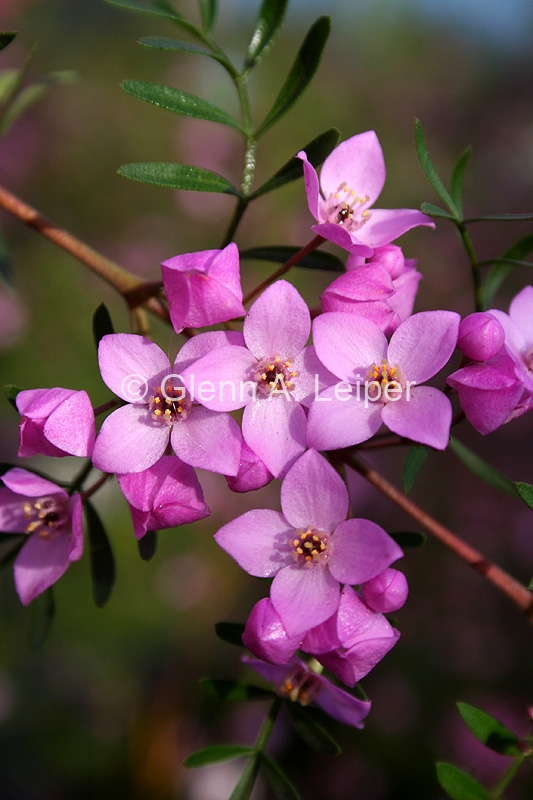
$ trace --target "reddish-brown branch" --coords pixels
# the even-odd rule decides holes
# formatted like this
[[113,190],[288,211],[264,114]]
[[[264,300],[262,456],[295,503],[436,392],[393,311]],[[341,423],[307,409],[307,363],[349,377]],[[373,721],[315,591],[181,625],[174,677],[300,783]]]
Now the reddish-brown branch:
[[124,298],[131,310],[142,305],[153,314],[169,322],[168,311],[153,296],[161,284],[143,281],[89,247],[4,188],[0,186],[0,206],[22,222],[32,228],[83,263],[117,290]]
[[244,305],[256,297],[272,283],[280,278],[288,272],[291,268],[297,264],[306,256],[322,244],[325,240],[322,236],[318,235],[296,253],[278,269],[248,294],[244,299]]
[[507,596],[524,612],[529,620],[533,623],[533,594],[523,585],[495,564],[487,559],[478,551],[432,517],[389,482],[375,470],[354,453],[342,451],[335,454],[335,458],[340,460],[353,468],[372,485],[408,514],[429,533],[437,539]]

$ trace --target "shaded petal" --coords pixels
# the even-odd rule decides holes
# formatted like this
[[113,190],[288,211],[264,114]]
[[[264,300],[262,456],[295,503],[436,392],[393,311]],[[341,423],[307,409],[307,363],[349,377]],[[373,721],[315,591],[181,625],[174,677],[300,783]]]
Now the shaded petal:
[[227,483],[230,490],[241,493],[256,490],[266,485],[272,481],[273,477],[262,461],[252,450],[246,442],[242,440],[240,453],[239,468],[236,476],[226,476]]
[[296,157],[300,159],[302,162],[304,174],[304,179],[309,211],[314,218],[318,220],[319,192],[319,182],[316,170],[308,160],[306,153],[304,151],[300,151]]
[[394,433],[440,450],[444,450],[448,446],[452,414],[452,406],[450,401],[444,393],[434,387],[424,386],[417,386],[410,392],[410,399],[402,397],[397,401],[388,403],[383,407],[382,417],[383,421]]
[[51,457],[63,457],[69,455],[64,450],[52,445],[44,435],[44,429],[45,419],[31,419],[23,417],[19,425],[19,447],[17,453],[18,457],[22,458],[31,457],[35,455],[45,455]]
[[522,330],[513,319],[503,312],[493,308],[489,313],[494,316],[503,328],[505,339],[505,347],[508,353],[516,359],[519,363],[523,363],[523,355],[527,348],[528,344]]
[[263,598],[254,606],[247,620],[242,639],[244,646],[260,658],[274,664],[287,664],[300,646],[302,639],[301,635],[292,638],[288,636],[283,626],[279,615],[274,608],[269,598]]
[[351,234],[346,228],[338,224],[332,223],[324,222],[313,226],[311,228],[315,233],[332,242],[352,254],[367,258],[372,257],[373,249],[367,244],[359,240],[355,234]]
[[346,182],[349,189],[353,191],[360,197],[369,196],[370,204],[374,203],[381,192],[385,181],[385,164],[382,150],[375,131],[366,131],[340,143],[325,160],[321,170],[320,183],[324,197],[336,193],[341,183]]
[[68,562],[78,561],[82,556],[83,552],[83,533],[82,502],[79,494],[73,494],[69,500],[68,506],[71,519],[71,532],[68,553]]
[[14,493],[9,489],[5,487],[0,487],[0,531],[3,533],[25,533],[28,524],[28,520],[24,512],[24,504],[25,498],[19,494]]
[[257,509],[247,512],[223,526],[214,536],[219,546],[227,552],[246,572],[257,577],[271,577],[284,567],[292,563],[292,552],[289,544],[293,531],[281,513],[267,509]]
[[371,702],[362,700],[337,687],[330,682],[320,676],[320,680],[322,687],[314,702],[323,711],[331,717],[347,725],[358,728],[363,728],[363,719],[369,714],[371,707]]
[[533,286],[526,286],[518,293],[512,301],[509,308],[509,316],[521,331],[528,347],[533,344]]
[[247,346],[258,360],[279,355],[284,359],[295,357],[306,345],[310,334],[311,326],[310,313],[306,303],[296,289],[286,281],[279,280],[267,288],[252,305],[244,321],[243,332]]
[[352,584],[360,584],[375,577],[386,569],[390,564],[403,556],[402,550],[392,538],[377,524],[365,519],[350,519],[341,523],[333,534],[331,543],[332,549],[328,562],[329,568],[334,578],[341,583]]
[[277,478],[282,477],[296,459],[306,449],[307,443],[306,432],[307,420],[303,407],[295,401],[286,399],[285,396],[271,396],[249,403],[245,408],[242,420],[242,432],[245,440],[249,446],[263,462],[269,471]]
[[401,572],[392,568],[388,568],[373,579],[365,583],[362,589],[364,599],[367,605],[376,611],[384,613],[389,613],[399,609],[405,604],[408,594],[408,586],[406,576]]
[[30,536],[17,556],[14,566],[14,575],[16,590],[23,605],[27,605],[59,579],[65,572],[69,565],[69,543],[70,537],[68,533],[62,533],[47,539],[34,535]]
[[298,459],[286,475],[281,488],[281,508],[286,519],[295,529],[312,527],[325,532],[332,532],[347,516],[349,504],[348,494],[344,481],[324,457],[314,450],[309,450]]
[[95,442],[92,459],[95,467],[105,472],[116,473],[139,472],[152,466],[163,454],[168,444],[170,431],[168,427],[153,421],[146,406],[127,405],[118,409],[105,419]]
[[207,408],[216,411],[231,411],[243,407],[249,400],[256,386],[253,376],[257,363],[255,359],[248,349],[244,347],[230,345],[216,349],[194,362],[181,373],[183,383],[191,397]]
[[194,362],[214,350],[224,346],[233,345],[244,347],[244,338],[241,332],[237,331],[209,331],[193,336],[185,342],[177,356],[174,365],[174,372],[181,373]]
[[238,424],[232,417],[225,413],[216,412],[200,406],[194,406],[185,420],[180,421],[173,425],[170,438],[172,446],[177,455],[187,464],[199,468],[226,475],[236,475],[239,469],[242,435]]
[[357,400],[357,387],[351,387],[351,393],[341,391],[350,389],[349,384],[340,383],[322,392],[310,407],[307,423],[307,437],[309,446],[317,450],[335,450],[350,446],[370,439],[379,429],[382,423],[381,416],[383,405],[378,402],[364,401],[364,386],[360,394],[361,399]]
[[487,434],[495,430],[506,422],[518,403],[523,393],[523,385],[515,375],[511,358],[505,354],[504,358],[498,358],[489,363],[471,364],[455,372],[447,378],[447,383],[457,390],[461,406],[469,421],[481,434]]
[[292,367],[299,373],[294,382],[295,386],[291,393],[293,398],[306,407],[310,406],[319,393],[328,387],[337,382],[337,377],[327,369],[318,358],[314,346],[308,346],[293,360]]
[[16,395],[16,403],[17,409],[21,415],[26,416],[32,419],[42,419],[47,417],[63,402],[76,393],[75,390],[60,388],[40,389],[22,390]]
[[74,392],[74,393],[62,402],[60,406],[50,414],[44,425],[44,435],[52,444],[69,454],[80,457],[90,457],[95,442],[95,422],[93,409],[88,394],[84,391]]
[[386,245],[413,228],[419,226],[427,226],[435,229],[435,224],[431,218],[416,209],[378,209],[372,208],[369,219],[365,223],[356,233],[359,239],[374,249],[381,246]]
[[291,564],[277,573],[272,584],[270,594],[273,605],[280,617],[289,637],[297,636],[310,630],[333,615],[337,609],[340,595],[340,588],[338,583],[332,576],[327,568],[317,564],[309,567],[297,564]]
[[429,311],[418,313],[410,317],[398,327],[391,338],[388,351],[388,358],[391,365],[399,364],[403,378],[418,383],[423,383],[438,372],[449,360],[456,346],[459,331],[460,317],[458,313],[447,311]]
[[381,329],[371,321],[352,313],[342,312],[329,312],[320,315],[313,321],[313,341],[318,357],[329,370],[343,380],[356,383],[358,379],[364,381],[370,367],[384,358],[387,352],[387,340]]
[[29,497],[37,497],[47,495],[54,495],[62,499],[67,500],[68,496],[67,492],[57,485],[22,468],[15,467],[7,471],[1,478],[6,487],[17,494]]
[[98,359],[102,377],[107,386],[118,396],[126,402],[146,403],[153,383],[160,385],[160,378],[170,371],[170,362],[159,346],[142,336],[134,334],[119,333],[106,335],[101,339],[98,350]]

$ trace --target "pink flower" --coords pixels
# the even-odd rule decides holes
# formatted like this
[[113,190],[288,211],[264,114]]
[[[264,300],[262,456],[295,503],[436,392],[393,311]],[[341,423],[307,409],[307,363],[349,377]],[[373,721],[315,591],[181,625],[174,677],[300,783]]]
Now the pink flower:
[[134,526],[134,535],[140,540],[147,532],[170,528],[202,519],[209,515],[210,511],[204,500],[202,490],[194,469],[175,456],[164,456],[145,471],[117,476],[118,483],[129,504]]
[[236,476],[225,476],[229,489],[235,492],[242,493],[256,490],[265,486],[273,480],[273,476],[269,471],[261,460],[251,449],[243,439],[241,447],[241,452],[239,470]]
[[271,684],[278,695],[304,706],[313,704],[333,718],[345,724],[358,728],[364,727],[362,721],[368,715],[372,703],[360,699],[333,684],[330,680],[314,671],[302,660],[295,658],[288,664],[282,666],[269,664],[263,661],[245,656],[240,659]]
[[[206,408],[215,411],[232,411],[245,406],[242,421],[242,431],[245,442],[276,478],[281,477],[306,447],[306,414],[303,407],[311,404],[315,385],[327,386],[332,377],[319,361],[312,347],[306,347],[311,328],[310,315],[307,305],[294,287],[285,281],[278,281],[268,288],[252,305],[244,321],[243,333],[245,346],[229,346],[220,348],[197,361],[182,373],[185,387],[200,400]],[[205,392],[202,399],[199,393],[201,387],[212,389],[211,394]]]
[[13,468],[0,477],[5,487],[0,488],[0,530],[7,533],[24,533],[29,536],[17,556],[14,565],[14,576],[16,589],[23,606],[28,604],[58,580],[65,573],[71,562],[81,559],[83,548],[82,513],[81,497],[77,494],[70,496],[60,487],[23,469]]
[[403,573],[393,568],[388,568],[382,573],[364,584],[362,588],[362,595],[365,602],[371,609],[384,613],[389,613],[398,610],[405,604],[408,594],[408,588],[407,581]]
[[375,248],[388,244],[412,228],[422,224],[434,228],[435,224],[429,217],[414,209],[398,209],[394,210],[370,209],[379,196],[385,181],[385,167],[382,149],[374,131],[366,131],[340,143],[326,159],[321,170],[320,183],[316,172],[303,150],[296,155],[303,161],[305,183],[309,210],[319,223],[311,228],[316,233],[349,251],[366,257],[371,256]]
[[379,574],[394,561],[402,556],[402,551],[383,529],[371,521],[360,519],[346,519],[349,502],[347,490],[341,478],[323,456],[312,449],[300,457],[287,474],[281,488],[281,512],[263,509],[249,511],[221,528],[215,536],[217,543],[233,557],[246,572],[257,577],[274,578],[270,593],[272,603],[289,637],[294,637],[313,628],[333,615],[339,604],[341,583],[358,584],[369,580]]
[[94,415],[90,400],[86,392],[60,388],[21,390],[16,397],[17,409],[21,415],[19,457],[27,457],[38,455],[61,457],[68,455],[87,457],[91,456],[95,438],[95,424]]
[[462,319],[460,325],[457,346],[467,358],[476,361],[486,361],[496,356],[503,346],[505,339],[505,334],[500,322],[489,312],[476,312]]
[[127,403],[107,417],[103,423],[94,446],[93,462],[96,467],[106,472],[126,473],[143,471],[155,464],[165,452],[170,441],[176,455],[188,465],[228,475],[236,475],[238,471],[242,436],[237,422],[227,414],[215,412],[193,402],[184,388],[180,373],[190,362],[223,344],[243,341],[239,332],[210,332],[193,337],[183,346],[172,368],[166,355],[156,344],[141,336],[130,334],[113,334],[104,336],[99,345],[99,363],[102,376],[106,385]]
[[448,398],[437,388],[419,385],[432,377],[447,363],[455,348],[460,318],[454,311],[428,311],[413,315],[400,325],[391,338],[389,346],[382,331],[372,322],[357,315],[340,312],[323,313],[313,321],[313,335],[317,354],[326,367],[341,381],[320,393],[311,407],[308,420],[308,445],[317,449],[339,449],[365,441],[375,434],[383,422],[396,434],[438,449],[447,448],[453,409]]
[[162,277],[168,301],[171,320],[175,330],[178,334],[186,327],[202,327],[212,325],[245,315],[246,311],[242,303],[243,296],[240,279],[239,253],[236,245],[232,243],[222,250],[210,250],[179,255],[162,262]]

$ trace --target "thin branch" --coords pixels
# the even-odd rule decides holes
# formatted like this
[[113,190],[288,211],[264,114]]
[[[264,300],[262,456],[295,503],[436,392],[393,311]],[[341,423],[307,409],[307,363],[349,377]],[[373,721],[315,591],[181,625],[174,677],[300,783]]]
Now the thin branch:
[[323,243],[325,240],[322,236],[317,235],[306,245],[302,248],[269,277],[250,292],[244,299],[244,304],[246,304],[256,297],[272,283],[280,278],[290,270],[294,266],[300,262],[303,258]]

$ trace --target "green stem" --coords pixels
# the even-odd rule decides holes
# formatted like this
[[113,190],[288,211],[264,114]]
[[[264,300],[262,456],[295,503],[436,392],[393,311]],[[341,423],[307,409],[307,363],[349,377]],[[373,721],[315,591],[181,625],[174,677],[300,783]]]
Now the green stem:
[[89,459],[86,463],[81,469],[78,474],[73,480],[71,486],[70,492],[73,493],[79,490],[85,480],[93,469],[92,461]]
[[506,771],[491,791],[491,795],[497,800],[499,799],[506,788],[513,780],[525,759],[525,755],[520,755],[515,758],[510,767]]
[[483,289],[479,264],[470,235],[468,232],[465,222],[456,222],[458,231],[466,251],[470,260],[474,289],[475,307],[476,311],[484,311]]
[[257,740],[255,749],[257,753],[261,753],[265,751],[269,738],[271,734],[278,715],[281,708],[281,698],[276,698],[273,703],[266,718]]

